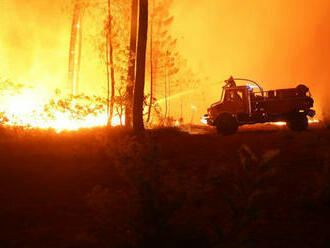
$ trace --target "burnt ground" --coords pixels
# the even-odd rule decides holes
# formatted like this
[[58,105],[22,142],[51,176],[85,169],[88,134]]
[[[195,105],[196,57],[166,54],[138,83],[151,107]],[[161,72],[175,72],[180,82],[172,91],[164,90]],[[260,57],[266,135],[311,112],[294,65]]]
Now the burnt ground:
[[237,134],[225,137],[214,134],[214,130],[203,127],[192,127],[191,134],[173,129],[163,129],[148,131],[143,135],[136,135],[124,129],[97,129],[57,134],[50,130],[24,130],[20,128],[0,128],[0,247],[54,247],[58,248],[65,247],[330,247],[330,130],[318,125],[303,133],[294,133],[284,127],[264,126],[243,127]]

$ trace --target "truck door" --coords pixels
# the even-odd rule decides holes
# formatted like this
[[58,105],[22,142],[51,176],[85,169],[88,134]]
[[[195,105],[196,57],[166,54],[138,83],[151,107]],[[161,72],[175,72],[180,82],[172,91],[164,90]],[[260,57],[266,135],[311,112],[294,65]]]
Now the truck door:
[[224,100],[225,110],[231,113],[241,113],[245,112],[244,98],[244,94],[243,90],[237,89],[227,89],[225,95]]

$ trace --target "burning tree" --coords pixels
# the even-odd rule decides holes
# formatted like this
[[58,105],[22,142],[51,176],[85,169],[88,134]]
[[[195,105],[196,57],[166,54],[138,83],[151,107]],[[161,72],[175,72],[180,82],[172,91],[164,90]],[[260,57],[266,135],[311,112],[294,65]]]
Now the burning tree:
[[148,113],[147,122],[151,121],[152,115],[152,110],[155,102],[158,104],[162,103],[163,109],[163,116],[158,116],[159,120],[162,124],[172,125],[174,113],[172,111],[171,104],[173,99],[180,98],[180,119],[182,119],[183,107],[182,92],[184,88],[189,89],[196,87],[196,76],[188,68],[186,62],[180,54],[177,47],[177,39],[171,35],[170,31],[174,21],[174,17],[171,15],[170,10],[174,0],[164,0],[154,1],[151,2],[152,10],[150,15],[149,46],[149,50],[150,54],[148,63],[150,63],[148,67],[150,74],[150,93]]
[[[135,70],[137,69],[136,62],[138,53],[137,49],[138,5],[138,0],[126,0],[122,1],[116,0],[112,1],[108,0],[104,2],[96,1],[92,4],[88,1],[88,10],[95,9],[102,10],[96,15],[94,10],[95,20],[100,19],[100,15],[104,19],[101,36],[95,38],[102,60],[105,64],[106,72],[105,71],[106,79],[108,103],[107,112],[110,120],[117,109],[122,109],[125,116],[125,125],[131,128],[132,124],[133,105],[136,101],[134,94],[136,89],[138,89],[137,96],[141,86],[136,86],[136,75],[140,74],[144,78],[146,77]],[[172,6],[173,0],[166,0],[154,1],[148,3],[152,10],[148,13],[150,29],[149,33],[145,34],[145,38],[149,37],[149,54],[150,56],[143,58],[146,67],[145,71],[150,73],[150,93],[146,95],[149,101],[147,108],[142,109],[146,122],[152,121],[152,116],[159,116],[159,112],[153,112],[154,107],[163,103],[165,112],[163,117],[159,119],[165,120],[171,116],[171,108],[172,96],[178,93],[182,89],[181,84],[187,76],[184,70],[185,63],[176,48],[177,40],[171,36],[170,31],[174,19],[169,10]],[[125,104],[124,108],[116,106],[118,104]],[[124,95],[124,99],[122,93],[123,88],[126,88]],[[128,14],[130,8],[131,15],[129,17]],[[139,99],[146,99],[140,96]]]
[[[100,49],[100,56],[105,64],[106,71],[107,93],[109,101],[108,114],[111,120],[113,115],[114,109],[118,109],[117,104],[125,104],[124,112],[126,126],[130,127],[132,123],[132,114],[134,99],[135,76],[136,72],[137,40],[138,0],[122,1],[114,0],[112,1],[107,1],[107,7],[104,3],[94,7],[101,8],[104,14],[104,21],[101,38],[95,39]],[[169,10],[173,2],[172,0],[151,1],[152,10],[149,14],[150,19],[149,44],[150,57],[145,58],[147,67],[145,71],[150,72],[150,94],[145,94],[148,98],[149,104],[143,113],[147,122],[151,121],[152,113],[159,115],[157,111],[153,112],[154,107],[160,103],[164,103],[164,120],[171,115],[171,97],[183,88],[177,88],[184,79],[188,77],[184,71],[185,63],[176,48],[177,42],[170,34],[170,29],[174,19]],[[125,101],[123,101],[122,91],[123,87],[126,88],[125,93]],[[129,7],[131,10],[131,16],[127,15]],[[119,82],[120,85],[116,86],[115,82]],[[99,18],[99,15],[94,18]],[[126,74],[127,79],[124,78]],[[119,102],[116,100],[121,99]]]
[[[150,87],[151,95],[150,99],[149,112],[151,112],[151,108],[154,95],[154,89],[158,94],[162,91],[162,96],[165,101],[165,119],[168,111],[168,106],[167,102],[169,85],[168,80],[169,72],[172,68],[169,67],[173,66],[169,64],[169,54],[172,49],[175,42],[172,38],[168,33],[168,29],[173,21],[173,17],[170,16],[169,9],[173,1],[171,0],[164,0],[156,3],[154,0],[153,3],[153,11],[151,20],[150,41],[150,83],[151,81]],[[160,86],[164,91],[159,89]],[[149,117],[151,113],[149,113],[148,116]]]

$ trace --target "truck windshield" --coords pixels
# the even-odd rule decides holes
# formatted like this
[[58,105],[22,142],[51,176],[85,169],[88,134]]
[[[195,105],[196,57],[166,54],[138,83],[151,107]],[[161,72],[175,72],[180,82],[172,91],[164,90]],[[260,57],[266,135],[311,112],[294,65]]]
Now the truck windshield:
[[240,90],[236,90],[237,89],[233,90],[227,90],[224,97],[224,101],[227,102],[239,102],[243,101],[243,92]]

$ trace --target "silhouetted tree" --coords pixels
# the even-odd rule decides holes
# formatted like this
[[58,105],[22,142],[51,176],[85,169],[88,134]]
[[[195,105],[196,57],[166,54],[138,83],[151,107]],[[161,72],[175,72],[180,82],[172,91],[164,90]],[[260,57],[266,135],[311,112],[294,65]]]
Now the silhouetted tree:
[[153,24],[154,6],[154,0],[152,0],[152,9],[153,11],[150,24],[150,98],[148,112],[147,119],[147,123],[149,123],[151,117],[151,113],[153,102],[153,88],[154,84],[153,77],[153,40]]
[[150,67],[150,97],[150,102],[147,121],[151,118],[152,104],[155,98],[160,99],[164,102],[164,109],[165,111],[164,118],[170,115],[171,95],[176,91],[175,87],[178,84],[177,75],[182,64],[182,58],[177,51],[176,44],[177,40],[171,36],[170,31],[174,19],[169,10],[173,4],[173,0],[159,0],[153,2],[150,25]]
[[[115,93],[115,75],[114,66],[113,51],[112,30],[112,22],[111,5],[111,1],[109,0],[107,2],[108,6],[107,7],[108,14],[107,17],[108,23],[107,21],[106,48],[106,54],[107,72],[108,92],[107,90],[108,96],[108,102],[109,102],[110,93],[110,89],[109,80],[111,77],[111,90],[110,107],[108,103],[108,110],[109,114],[108,125],[110,125],[112,120],[114,111]],[[109,75],[109,67],[110,69],[110,78]]]
[[136,55],[137,44],[137,27],[138,5],[138,0],[132,0],[131,13],[131,22],[130,39],[129,58],[128,73],[127,82],[126,93],[127,97],[125,113],[125,122],[127,127],[131,127],[132,125],[132,115],[133,95],[135,80]]
[[148,110],[147,123],[149,123],[151,117],[151,113],[153,104],[154,96],[153,97],[154,89],[154,79],[153,56],[153,30],[155,9],[155,0],[153,0],[151,1],[152,5],[152,11],[150,25],[150,97],[149,106]]
[[133,126],[134,130],[139,131],[144,130],[143,115],[144,92],[145,82],[145,72],[147,39],[148,29],[148,0],[139,0],[139,29],[138,33],[137,56],[137,62],[136,81],[134,89],[134,94],[133,117]]

